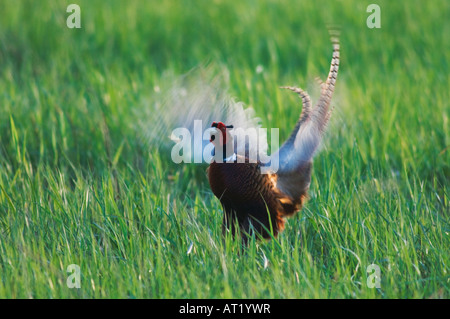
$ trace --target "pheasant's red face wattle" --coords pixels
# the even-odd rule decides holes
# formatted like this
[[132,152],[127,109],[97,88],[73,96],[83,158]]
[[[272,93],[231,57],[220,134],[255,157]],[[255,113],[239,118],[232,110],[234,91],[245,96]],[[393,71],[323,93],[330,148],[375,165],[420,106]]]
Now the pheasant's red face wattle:
[[[228,126],[226,125],[222,122],[213,122],[211,126],[212,127],[214,127],[220,130],[222,135],[222,140],[220,141],[219,142],[220,145],[226,145],[227,138],[226,129],[229,128],[233,128],[232,124]],[[215,140],[215,136],[211,136],[210,142],[212,142]]]

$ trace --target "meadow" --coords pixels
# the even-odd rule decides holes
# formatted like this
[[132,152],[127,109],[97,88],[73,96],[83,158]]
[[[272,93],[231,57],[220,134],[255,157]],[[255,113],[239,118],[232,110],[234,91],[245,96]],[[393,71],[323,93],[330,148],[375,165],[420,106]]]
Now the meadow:
[[[375,1],[381,7],[381,29],[368,29],[366,7],[374,1],[187,1],[76,1],[81,9],[81,29],[71,29],[66,26],[68,1],[5,1],[0,1],[0,298],[450,298],[450,105],[449,82],[450,38],[449,1]],[[334,110],[322,149],[315,159],[309,200],[301,212],[287,221],[286,230],[276,239],[268,241],[252,240],[244,252],[232,238],[221,238],[222,207],[209,188],[204,164],[173,164],[163,134],[159,144],[146,142],[141,125],[155,126],[162,115],[151,110],[171,81],[202,65],[211,65],[223,79],[227,93],[254,109],[264,128],[279,128],[282,141],[287,138],[300,113],[300,102],[294,94],[278,89],[283,85],[297,85],[318,96],[317,76],[327,77],[331,53],[328,25],[338,25],[341,31],[341,66],[333,102]],[[80,266],[81,289],[67,287],[69,264]],[[380,268],[380,288],[373,288],[368,283],[372,263]]]

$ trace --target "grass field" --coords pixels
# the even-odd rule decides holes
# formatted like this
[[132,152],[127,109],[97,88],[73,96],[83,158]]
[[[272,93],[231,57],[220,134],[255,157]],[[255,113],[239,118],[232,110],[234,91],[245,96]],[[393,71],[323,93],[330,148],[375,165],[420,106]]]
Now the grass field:
[[[0,298],[450,298],[450,109],[449,82],[450,38],[449,1],[375,1],[381,8],[381,29],[369,29],[366,25],[368,1],[77,1],[81,9],[81,30],[66,27],[68,1],[0,1]],[[309,200],[304,209],[287,223],[286,230],[276,240],[251,243],[244,253],[238,253],[238,242],[223,242],[221,235],[222,210],[219,202],[210,191],[203,164],[173,164],[165,147],[150,146],[142,138],[140,122],[156,125],[161,114],[148,111],[169,80],[207,63],[226,76],[227,93],[254,108],[264,127],[279,127],[281,139],[287,138],[300,113],[298,97],[278,89],[281,85],[298,85],[317,95],[316,75],[324,79],[328,73],[331,50],[327,26],[331,24],[341,28],[341,66],[333,103],[335,109],[321,152],[316,156]],[[70,289],[66,283],[70,264],[80,265],[81,289]],[[367,267],[372,264],[380,266],[381,288],[369,288]]]

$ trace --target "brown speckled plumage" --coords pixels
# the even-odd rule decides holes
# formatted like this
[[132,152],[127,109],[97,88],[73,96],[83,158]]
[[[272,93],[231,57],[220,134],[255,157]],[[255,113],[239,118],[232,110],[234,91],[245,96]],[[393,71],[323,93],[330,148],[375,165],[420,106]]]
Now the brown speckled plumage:
[[271,174],[261,174],[260,169],[260,164],[248,163],[220,163],[212,162],[208,170],[208,175],[211,188],[214,194],[220,201],[224,209],[224,218],[223,222],[224,230],[229,229],[234,233],[236,229],[235,221],[237,221],[241,230],[249,234],[252,228],[259,233],[265,238],[270,238],[270,231],[275,236],[284,229],[285,217],[290,216],[300,209],[306,194],[295,200],[289,196],[282,193],[277,189],[276,184],[277,175]]

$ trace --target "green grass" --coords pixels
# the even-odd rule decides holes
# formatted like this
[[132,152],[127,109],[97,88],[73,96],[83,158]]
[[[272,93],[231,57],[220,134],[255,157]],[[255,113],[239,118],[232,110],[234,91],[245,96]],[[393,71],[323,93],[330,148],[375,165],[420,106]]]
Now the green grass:
[[[366,8],[372,1],[208,1],[77,1],[82,11],[82,30],[69,29],[65,26],[67,1],[2,1],[0,5],[0,298],[411,298],[450,298],[450,114],[449,97],[450,26],[448,1],[376,1],[381,7],[382,29],[366,28]],[[239,253],[238,242],[221,238],[221,206],[209,189],[203,165],[173,164],[167,151],[143,144],[138,120],[157,123],[158,113],[142,118],[155,96],[153,87],[167,85],[167,74],[178,76],[208,62],[229,73],[229,93],[255,109],[266,127],[280,127],[281,138],[287,137],[299,114],[298,98],[277,88],[282,85],[298,85],[318,95],[314,77],[327,75],[331,51],[327,28],[330,23],[341,27],[341,67],[333,103],[335,109],[322,151],[316,157],[309,201],[298,215],[288,220],[286,230],[275,241],[251,242],[245,253]],[[374,262],[381,268],[381,289],[367,287],[367,267]],[[69,264],[81,266],[81,289],[69,289],[66,284]],[[254,71],[259,64],[265,68],[261,75]]]

